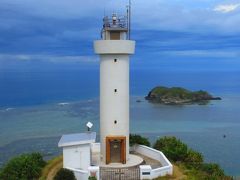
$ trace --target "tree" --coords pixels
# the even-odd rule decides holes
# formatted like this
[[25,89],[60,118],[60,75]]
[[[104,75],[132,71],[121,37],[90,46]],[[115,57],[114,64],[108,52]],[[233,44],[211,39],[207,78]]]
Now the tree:
[[135,134],[130,134],[130,139],[129,137],[130,145],[131,146],[132,146],[136,144],[148,146],[149,148],[150,144],[150,143],[148,139],[139,135]]
[[54,177],[54,180],[76,180],[76,179],[73,172],[67,169],[61,168]]
[[175,161],[182,161],[186,160],[186,159],[188,155],[188,149],[187,145],[183,143],[178,139],[175,138],[177,137],[166,137],[166,136],[164,137],[159,139],[155,142],[154,147],[154,148],[163,152],[170,160]]
[[11,159],[2,169],[0,173],[0,179],[5,179],[18,180],[20,179],[29,180],[38,179],[36,178],[40,177],[42,168],[44,167],[46,163],[45,162],[43,159],[42,155],[39,153],[32,153],[30,154],[23,154],[17,157]]

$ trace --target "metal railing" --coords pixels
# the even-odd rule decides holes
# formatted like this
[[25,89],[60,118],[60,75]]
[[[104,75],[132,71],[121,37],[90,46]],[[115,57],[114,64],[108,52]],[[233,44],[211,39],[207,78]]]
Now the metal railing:
[[100,167],[100,179],[103,180],[139,180],[140,178],[140,171],[139,167],[120,168],[112,168]]
[[128,26],[127,17],[125,16],[119,17],[115,16],[110,18],[107,16],[105,18],[104,16],[103,23],[103,28],[128,28]]

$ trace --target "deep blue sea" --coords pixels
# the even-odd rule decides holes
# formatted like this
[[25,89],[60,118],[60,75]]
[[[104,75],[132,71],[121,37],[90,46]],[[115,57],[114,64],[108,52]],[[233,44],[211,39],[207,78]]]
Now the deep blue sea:
[[[132,69],[130,73],[131,80],[130,85],[131,98],[130,107],[131,133],[136,133],[141,134],[149,138],[153,142],[159,137],[166,135],[172,135],[176,136],[193,148],[203,153],[206,161],[219,163],[228,175],[240,175],[240,71],[163,71],[155,69]],[[24,152],[41,151],[47,159],[62,152],[57,145],[60,136],[65,133],[75,133],[85,131],[85,123],[91,120],[94,124],[94,130],[98,132],[99,122],[99,73],[97,68],[86,69],[26,71],[6,70],[0,72],[0,165],[13,156]],[[222,97],[222,101],[212,101],[207,105],[195,105],[171,106],[151,104],[144,100],[144,96],[154,87],[158,85],[169,86],[180,86],[192,90],[205,90],[216,96]],[[141,99],[140,103],[135,101]],[[226,134],[226,138],[222,137]]]

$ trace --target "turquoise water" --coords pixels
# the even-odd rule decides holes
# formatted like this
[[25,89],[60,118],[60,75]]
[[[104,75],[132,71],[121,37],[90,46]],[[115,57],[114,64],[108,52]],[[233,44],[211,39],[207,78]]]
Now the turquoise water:
[[[131,133],[136,133],[141,134],[147,137],[153,142],[159,137],[166,135],[174,135],[186,142],[191,147],[203,153],[207,162],[215,162],[220,164],[229,175],[240,175],[240,158],[239,154],[240,148],[240,107],[239,109],[240,95],[238,92],[240,86],[238,72],[223,74],[210,72],[205,74],[192,72],[186,73],[173,73],[167,72],[163,73],[148,71],[131,72],[132,83],[131,86],[131,106],[130,125]],[[83,77],[79,79],[76,75],[66,74],[67,78],[61,74],[52,74],[48,79],[45,73],[44,77],[36,73],[31,76],[19,73],[24,77],[18,76],[18,80],[11,74],[0,81],[4,81],[4,87],[0,89],[2,95],[4,92],[6,97],[0,96],[0,163],[3,164],[6,160],[15,155],[26,152],[39,151],[43,153],[47,159],[62,152],[58,149],[57,144],[61,135],[67,133],[76,133],[86,131],[85,123],[91,120],[94,124],[93,130],[99,132],[99,111],[98,88],[98,81],[91,81],[87,80]],[[210,91],[215,95],[223,98],[223,101],[213,101],[206,105],[199,105],[171,106],[151,104],[144,100],[144,94],[145,96],[150,88],[157,84],[182,86],[195,90],[202,89]],[[98,72],[95,71],[90,79],[94,79],[98,77]],[[38,81],[46,83],[38,84]],[[46,88],[50,84],[51,89]],[[20,88],[27,86],[25,90]],[[55,82],[56,76],[59,81]],[[135,101],[141,99],[140,103]],[[56,89],[57,93],[53,94]],[[19,88],[22,92],[18,92]],[[222,137],[226,134],[226,138]],[[14,84],[11,80],[14,79]],[[150,78],[154,76],[157,78]]]

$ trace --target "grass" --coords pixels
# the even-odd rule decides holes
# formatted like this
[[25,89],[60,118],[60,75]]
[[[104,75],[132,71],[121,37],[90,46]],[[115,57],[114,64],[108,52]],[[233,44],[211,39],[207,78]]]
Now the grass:
[[187,179],[187,177],[182,168],[179,166],[173,164],[173,175],[169,176],[171,175],[163,176],[165,177],[160,177],[153,180],[183,180]]
[[214,177],[210,176],[205,172],[198,170],[194,169],[190,169],[185,166],[184,164],[180,163],[172,165],[174,166],[173,176],[166,175],[168,176],[160,177],[153,180],[198,180],[202,179],[209,180],[232,180],[232,177],[224,176],[226,177]]
[[53,160],[48,161],[47,165],[43,168],[41,176],[39,179],[40,180],[52,180],[55,175],[58,171],[59,169],[63,167],[63,156],[59,156],[52,159]]

